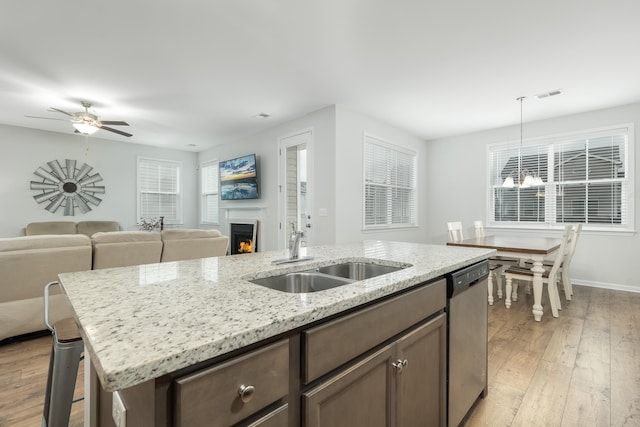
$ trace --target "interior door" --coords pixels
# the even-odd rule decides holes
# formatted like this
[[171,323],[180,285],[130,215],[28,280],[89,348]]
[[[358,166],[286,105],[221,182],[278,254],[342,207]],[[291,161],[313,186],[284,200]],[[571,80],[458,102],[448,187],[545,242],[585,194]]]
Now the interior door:
[[302,231],[301,243],[302,247],[313,245],[312,208],[312,172],[311,168],[313,133],[310,128],[290,135],[279,138],[279,162],[280,166],[279,191],[279,227],[280,231],[279,248],[286,248],[292,227],[298,231]]

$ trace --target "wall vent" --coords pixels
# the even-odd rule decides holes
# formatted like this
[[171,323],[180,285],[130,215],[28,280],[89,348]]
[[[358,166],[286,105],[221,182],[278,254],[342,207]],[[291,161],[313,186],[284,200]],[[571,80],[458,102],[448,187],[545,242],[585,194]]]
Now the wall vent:
[[534,95],[537,99],[541,99],[545,98],[562,94],[562,90],[560,89],[556,89],[558,90],[555,90],[547,92]]

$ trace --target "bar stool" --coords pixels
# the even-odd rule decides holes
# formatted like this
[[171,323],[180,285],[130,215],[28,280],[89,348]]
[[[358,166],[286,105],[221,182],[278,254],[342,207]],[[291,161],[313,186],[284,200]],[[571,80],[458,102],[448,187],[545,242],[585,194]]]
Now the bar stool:
[[74,403],[73,396],[79,366],[84,349],[83,342],[74,319],[69,318],[58,321],[54,326],[50,325],[48,318],[48,295],[50,286],[59,284],[57,282],[51,282],[45,286],[45,323],[52,332],[53,336],[44,405],[42,427],[68,427],[72,403]]

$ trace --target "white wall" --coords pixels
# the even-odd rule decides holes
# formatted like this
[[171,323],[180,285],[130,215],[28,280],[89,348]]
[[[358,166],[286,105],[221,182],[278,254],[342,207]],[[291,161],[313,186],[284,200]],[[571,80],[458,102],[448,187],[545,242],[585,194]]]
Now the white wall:
[[[119,222],[124,229],[137,229],[136,198],[136,168],[137,156],[141,156],[182,161],[183,170],[183,211],[184,227],[196,227],[198,223],[197,174],[197,154],[185,151],[163,149],[150,146],[102,139],[92,136],[87,138],[79,135],[50,132],[12,126],[0,125],[0,149],[3,154],[0,175],[0,237],[12,237],[20,235],[21,229],[30,222],[51,221],[113,220]],[[49,161],[57,160],[64,164],[64,159],[75,159],[78,164],[87,163],[104,178],[100,184],[105,186],[106,194],[97,196],[103,201],[85,215],[76,210],[76,215],[64,217],[61,208],[55,214],[44,210],[45,204],[37,204],[33,198],[37,193],[30,189],[30,181],[38,179],[32,172]]]
[[[314,194],[313,206],[315,214],[312,223],[314,230],[314,244],[325,244],[332,243],[335,232],[334,183],[334,144],[335,136],[334,123],[335,107],[327,107],[281,125],[275,126],[265,131],[203,151],[199,156],[199,163],[215,160],[221,161],[252,153],[256,153],[259,171],[259,188],[260,198],[256,200],[220,201],[220,228],[223,233],[229,233],[228,224],[230,219],[256,219],[260,222],[259,226],[258,251],[274,250],[279,248],[278,205],[278,138],[308,128],[313,128],[314,174],[313,178]],[[319,217],[317,213],[320,208],[327,209],[328,217]]]
[[[427,199],[425,184],[427,180],[427,149],[425,141],[380,121],[353,111],[343,106],[336,106],[336,142],[335,171],[336,189],[335,193],[336,203],[336,243],[375,239],[426,243],[427,239],[427,219],[430,214],[430,205]],[[363,231],[363,163],[364,137],[365,133],[402,147],[417,151],[418,166],[418,227],[378,231]]]
[[[443,243],[447,240],[446,221],[462,221],[465,226],[465,236],[472,234],[473,220],[482,219],[486,225],[487,185],[487,144],[514,140],[519,133],[519,126],[514,126],[428,142],[426,190],[429,200],[428,234],[432,243]],[[580,239],[572,266],[572,275],[578,283],[628,290],[640,291],[640,276],[634,271],[640,249],[640,236],[636,233],[629,235],[583,231]],[[635,122],[636,134],[640,128],[640,103],[525,124],[525,139]],[[640,188],[640,174],[635,173],[635,191],[636,207]],[[640,150],[635,148],[635,168],[640,167]],[[640,226],[639,210],[635,208],[635,226]],[[500,230],[488,230],[495,235]]]

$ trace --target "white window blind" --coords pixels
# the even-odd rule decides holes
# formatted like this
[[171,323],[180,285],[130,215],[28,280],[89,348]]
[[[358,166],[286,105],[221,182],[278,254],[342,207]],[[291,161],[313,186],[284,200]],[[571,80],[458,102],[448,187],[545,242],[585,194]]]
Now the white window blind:
[[202,208],[201,213],[201,222],[204,223],[219,224],[219,166],[218,161],[201,164],[201,204]]
[[181,167],[181,162],[144,158],[138,158],[138,218],[153,218],[164,217],[164,224],[177,224],[181,222],[180,173]]
[[[629,154],[631,131],[629,127],[608,129],[580,135],[555,138],[535,144],[517,148],[501,145],[490,147],[489,154],[491,177],[491,199],[489,216],[492,223],[513,225],[538,223],[551,225],[569,223],[581,223],[589,225],[591,229],[611,229],[628,230],[633,229],[633,219],[629,211],[633,197],[633,182],[629,178],[629,172],[633,165],[632,158]],[[544,185],[525,188],[503,188],[502,183],[508,175],[517,176],[517,171],[525,169],[534,172],[544,180]]]
[[365,136],[364,153],[364,229],[386,228],[390,227],[417,226],[416,175],[416,152],[399,147],[369,136]]

